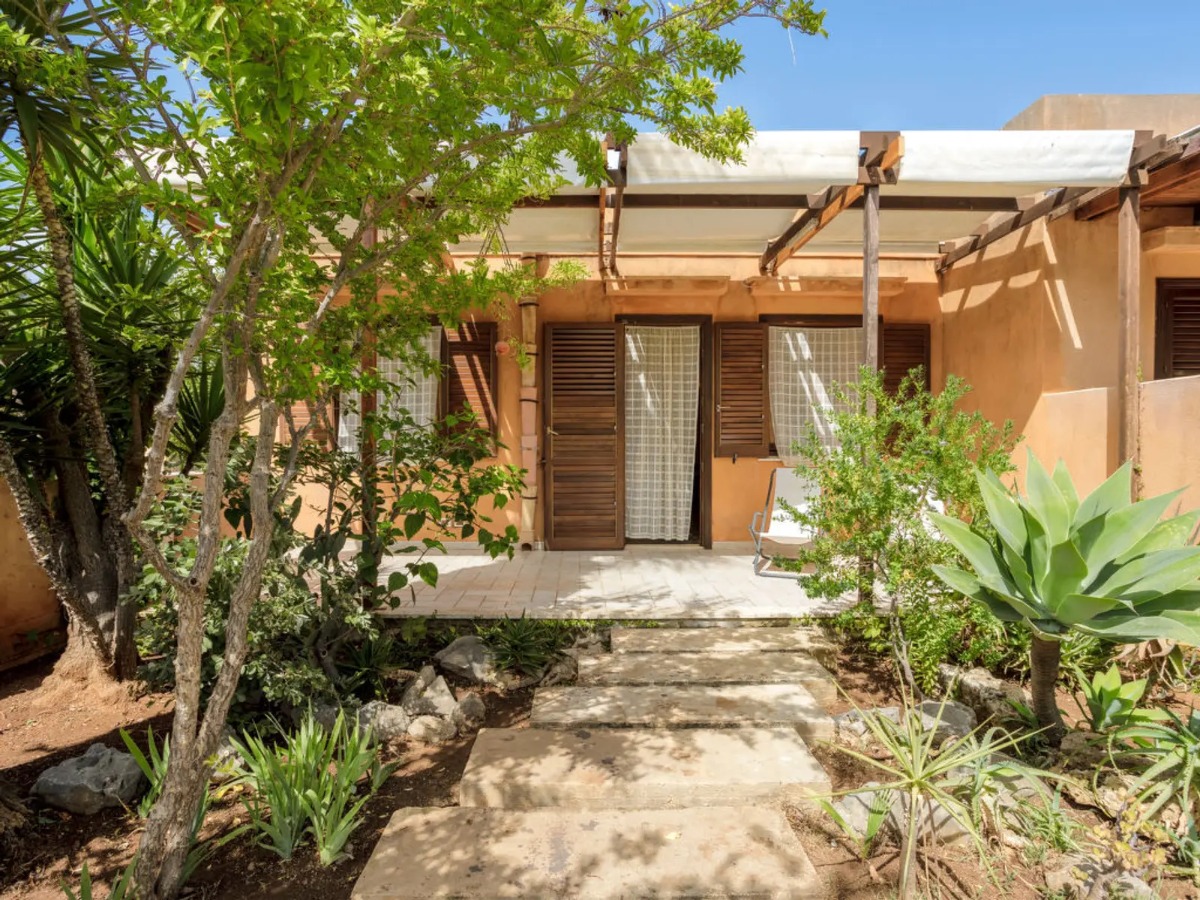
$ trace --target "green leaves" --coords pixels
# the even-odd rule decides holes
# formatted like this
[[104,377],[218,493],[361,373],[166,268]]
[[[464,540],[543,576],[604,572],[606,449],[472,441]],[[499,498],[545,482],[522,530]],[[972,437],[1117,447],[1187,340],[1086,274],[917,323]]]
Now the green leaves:
[[933,571],[949,587],[1006,614],[1000,618],[1021,617],[1035,631],[1051,638],[1072,629],[1120,642],[1167,638],[1190,644],[1200,643],[1200,548],[1189,543],[1200,514],[1194,513],[1160,521],[1179,491],[1135,503],[1129,500],[1130,472],[1126,465],[1080,503],[1065,468],[1060,463],[1052,477],[1030,453],[1025,497],[1008,493],[993,474],[980,472],[977,477],[988,519],[995,532],[994,544],[961,521],[935,516],[931,518],[948,541],[961,552],[976,574],[940,567]]

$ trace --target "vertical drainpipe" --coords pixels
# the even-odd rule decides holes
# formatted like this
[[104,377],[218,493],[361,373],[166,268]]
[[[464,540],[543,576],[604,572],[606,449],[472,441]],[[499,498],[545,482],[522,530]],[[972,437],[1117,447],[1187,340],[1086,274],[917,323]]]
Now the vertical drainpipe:
[[[539,398],[539,369],[537,352],[540,298],[536,293],[521,297],[518,301],[520,317],[520,338],[529,362],[521,368],[520,407],[521,434],[520,443],[521,465],[526,471],[526,484],[521,499],[521,511],[519,532],[521,547],[533,547],[540,539],[536,527],[540,463]],[[537,277],[544,277],[548,264],[546,255],[522,255],[521,264],[532,268]]]

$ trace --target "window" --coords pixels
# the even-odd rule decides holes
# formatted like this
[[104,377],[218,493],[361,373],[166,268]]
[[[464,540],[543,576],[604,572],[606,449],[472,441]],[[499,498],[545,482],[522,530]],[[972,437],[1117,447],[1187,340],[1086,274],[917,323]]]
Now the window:
[[[410,372],[402,361],[381,357],[376,362],[380,376],[394,387],[386,393],[384,400],[395,409],[408,409],[418,426],[426,426],[447,416],[468,409],[476,415],[476,427],[484,428],[496,435],[495,380],[494,356],[496,339],[496,323],[471,323],[448,329],[433,325],[423,341],[423,351],[443,364],[443,377]],[[361,419],[361,398],[355,393],[340,397],[337,419],[337,446],[348,452],[357,452]]]
[[1161,379],[1200,375],[1200,279],[1164,279],[1157,282],[1155,333],[1156,338],[1155,361],[1155,379]]
[[837,408],[835,385],[855,383],[862,363],[862,327],[818,328],[769,326],[768,358],[769,390],[773,443],[779,455],[786,459],[793,455],[792,448],[807,437],[811,429],[815,429],[824,446],[836,446],[837,439],[829,412]]
[[[862,317],[837,315],[763,317],[758,323],[716,323],[715,332],[716,457],[764,456],[777,450],[784,454],[813,427],[830,443],[836,441],[827,413],[834,408],[833,385],[855,382],[862,362]],[[923,366],[927,388],[930,383],[930,329],[928,323],[881,323],[879,357],[885,372],[885,387],[893,393],[910,369]]]

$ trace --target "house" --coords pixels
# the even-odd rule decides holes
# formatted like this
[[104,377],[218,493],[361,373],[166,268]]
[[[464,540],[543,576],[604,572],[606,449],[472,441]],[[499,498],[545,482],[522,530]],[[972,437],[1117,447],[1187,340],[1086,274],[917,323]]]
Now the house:
[[[567,257],[588,267],[586,281],[515,303],[498,322],[477,317],[439,339],[450,375],[442,393],[432,381],[413,388],[426,415],[470,402],[505,445],[499,459],[530,471],[524,502],[498,516],[519,527],[524,543],[553,550],[612,550],[637,541],[716,544],[743,540],[780,455],[809,425],[820,425],[832,383],[852,379],[861,363],[882,366],[893,384],[912,366],[922,365],[935,388],[952,372],[974,386],[967,403],[998,422],[1010,418],[1043,461],[1065,460],[1081,489],[1093,488],[1125,459],[1135,459],[1143,495],[1191,485],[1184,502],[1200,503],[1200,131],[1200,97],[1047,97],[996,132],[759,132],[745,152],[745,165],[718,165],[648,133],[628,147],[609,147],[609,184],[597,190],[571,178],[555,196],[518,206],[503,231],[510,261],[542,268]],[[529,354],[524,368],[507,348],[519,340]],[[464,243],[451,257],[472,257],[480,247]]]
[[[523,501],[493,513],[498,522],[515,525],[529,549],[604,551],[645,542],[657,553],[668,544],[710,546],[742,541],[791,440],[822,419],[832,383],[853,379],[860,364],[881,365],[893,384],[912,366],[923,365],[933,388],[953,372],[974,386],[966,403],[996,421],[1010,419],[1043,461],[1065,460],[1081,489],[1091,489],[1126,459],[1134,459],[1144,496],[1185,486],[1184,507],[1200,507],[1200,95],[1168,96],[1063,96],[1042,98],[1001,130],[962,132],[760,132],[745,152],[745,165],[716,165],[651,134],[609,151],[609,184],[596,190],[566,171],[567,184],[552,198],[527,201],[514,210],[501,235],[509,255],[491,262],[545,268],[564,258],[581,262],[590,275],[572,287],[514,301],[504,316],[473,316],[455,330],[429,332],[429,348],[448,365],[448,377],[406,386],[405,402],[421,420],[469,404],[497,434],[500,461],[529,470]],[[5,495],[1,495],[0,634],[22,635],[58,614]],[[448,247],[451,262],[475,258],[482,244]],[[320,495],[305,491],[308,521],[319,516]],[[355,421],[343,415],[338,439],[353,443]],[[746,596],[772,590],[751,577]],[[777,600],[787,611],[795,590]]]

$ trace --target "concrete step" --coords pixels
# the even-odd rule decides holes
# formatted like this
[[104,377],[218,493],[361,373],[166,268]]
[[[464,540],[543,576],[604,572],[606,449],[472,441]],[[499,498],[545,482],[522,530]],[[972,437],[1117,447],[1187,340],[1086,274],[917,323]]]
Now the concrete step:
[[550,809],[527,811],[452,807],[404,809],[394,813],[352,891],[352,900],[422,900],[435,897],[492,898],[611,900],[618,898],[816,898],[824,896],[819,877],[781,811],[746,807],[633,811],[625,810],[574,812]]
[[642,653],[617,653],[579,657],[578,684],[613,685],[744,684],[801,683],[821,703],[836,699],[836,683],[827,669],[810,656],[800,654],[719,652]]
[[658,808],[800,803],[813,795],[831,792],[830,779],[793,728],[734,728],[726,729],[604,729],[568,731],[536,729],[484,729],[478,734],[460,784],[460,805],[522,809],[552,806],[568,809]]
[[740,627],[670,628],[638,628],[614,626],[611,630],[611,645],[614,653],[690,653],[698,652],[791,653],[807,654],[831,670],[836,667],[836,646],[823,629],[810,627]]
[[794,727],[806,739],[830,740],[833,736],[833,722],[808,690],[799,684],[768,685],[586,686],[568,686],[539,689],[535,694],[529,722],[535,727],[569,728],[640,726],[661,727],[690,727],[781,726]]

